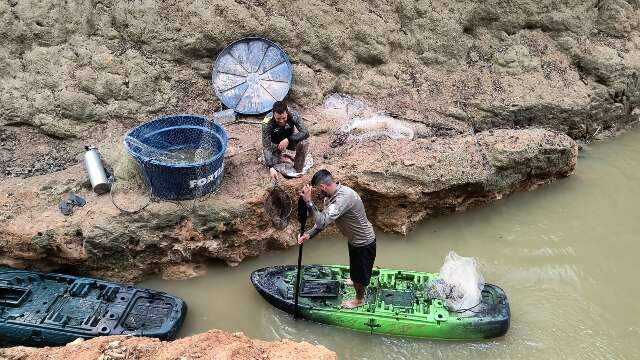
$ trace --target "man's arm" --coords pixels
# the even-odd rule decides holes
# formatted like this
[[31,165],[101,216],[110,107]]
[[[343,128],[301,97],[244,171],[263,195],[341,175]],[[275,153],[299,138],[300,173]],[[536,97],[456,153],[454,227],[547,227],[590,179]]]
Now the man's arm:
[[290,112],[295,127],[298,131],[293,134],[288,138],[290,142],[298,142],[308,138],[309,136],[309,132],[305,126],[301,116],[295,111]]
[[334,203],[330,205],[321,212],[311,201],[307,205],[310,213],[314,219],[314,226],[308,233],[310,238],[314,237],[330,224],[334,223],[336,219],[340,217],[348,208],[345,197],[341,195],[338,195]]
[[[275,146],[271,141],[271,132],[273,119],[266,117],[265,118],[262,124],[262,145],[264,150],[271,152]],[[271,156],[265,156],[264,162],[267,167],[271,167],[275,164]]]

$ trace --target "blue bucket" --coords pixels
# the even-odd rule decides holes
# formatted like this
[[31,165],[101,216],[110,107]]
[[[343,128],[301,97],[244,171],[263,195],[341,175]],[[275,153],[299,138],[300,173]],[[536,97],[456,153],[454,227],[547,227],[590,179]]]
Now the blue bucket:
[[[173,115],[161,117],[143,124],[130,131],[124,139],[124,144],[129,154],[135,158],[146,185],[150,189],[152,194],[162,199],[177,200],[193,199],[209,193],[218,189],[222,182],[224,170],[224,155],[227,145],[227,134],[223,128],[203,116],[195,115]],[[205,157],[181,158],[178,162],[173,155],[183,153],[205,154]]]

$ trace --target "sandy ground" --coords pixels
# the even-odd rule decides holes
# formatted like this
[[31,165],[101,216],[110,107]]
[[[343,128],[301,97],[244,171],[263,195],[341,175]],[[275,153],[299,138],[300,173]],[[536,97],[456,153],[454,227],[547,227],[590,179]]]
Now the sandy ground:
[[305,342],[300,343],[284,340],[271,342],[249,339],[241,333],[230,334],[217,330],[212,330],[205,333],[169,342],[163,342],[156,339],[116,336],[95,338],[87,341],[77,341],[62,347],[46,347],[41,349],[24,347],[17,347],[0,349],[0,358],[10,360],[66,360],[70,359],[79,360],[115,360],[128,359],[151,360],[179,360],[204,359],[227,360],[287,360],[291,359],[310,360],[324,360],[337,359],[336,354],[322,346],[309,344]]

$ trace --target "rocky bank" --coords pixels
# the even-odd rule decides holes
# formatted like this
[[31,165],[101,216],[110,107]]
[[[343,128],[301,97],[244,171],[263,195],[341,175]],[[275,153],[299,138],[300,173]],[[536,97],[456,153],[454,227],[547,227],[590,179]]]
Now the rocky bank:
[[134,121],[154,115],[187,111],[208,114],[219,107],[209,86],[212,61],[227,43],[247,35],[265,36],[281,44],[291,57],[295,80],[290,99],[304,106],[318,105],[326,94],[337,92],[361,95],[383,104],[382,108],[402,113],[460,119],[479,131],[495,127],[515,127],[542,126],[566,132],[573,138],[589,138],[598,133],[615,130],[638,118],[633,112],[640,104],[640,3],[636,0],[571,0],[557,1],[499,0],[465,1],[442,0],[354,1],[316,0],[306,1],[246,0],[158,1],[7,0],[0,2],[0,18],[4,25],[0,31],[0,125],[33,126],[52,136],[86,138],[97,123]]
[[[226,43],[246,35],[261,35],[279,42],[291,57],[295,77],[289,99],[298,105],[313,131],[312,151],[318,167],[326,167],[363,195],[371,221],[383,231],[407,233],[418,221],[500,198],[570,174],[576,165],[577,147],[573,139],[587,140],[610,135],[638,120],[640,100],[640,4],[637,0],[545,1],[271,1],[53,1],[9,0],[0,2],[0,17],[5,25],[0,30],[0,164],[3,170],[0,197],[0,264],[49,270],[64,269],[112,279],[131,280],[157,273],[176,274],[175,267],[217,258],[234,265],[246,257],[293,245],[295,225],[283,231],[273,230],[261,207],[270,184],[258,162],[258,128],[243,122],[227,126],[230,138],[225,180],[220,192],[201,201],[183,203],[153,202],[143,211],[132,215],[118,211],[107,196],[97,196],[88,191],[78,156],[87,142],[98,145],[118,180],[117,201],[132,209],[144,202],[131,165],[119,145],[126,130],[157,115],[187,112],[208,115],[221,108],[209,86],[210,66]],[[411,138],[391,139],[387,136],[344,142],[340,131],[350,120],[349,108],[338,114],[320,105],[327,95],[338,92],[355,95],[380,111],[388,112],[412,130]],[[56,205],[70,189],[79,192],[89,203],[70,217],[61,216]],[[308,178],[287,181],[284,186],[292,196]]]
[[[272,186],[266,170],[259,163],[259,126],[239,123],[227,126],[230,138],[237,138],[228,150],[223,185],[216,194],[193,201],[176,202],[152,201],[144,210],[134,214],[120,212],[111,201],[126,209],[140,208],[148,200],[136,186],[134,166],[118,146],[108,147],[109,139],[104,142],[105,158],[118,179],[111,195],[96,196],[86,185],[86,175],[81,164],[48,175],[25,178],[6,178],[0,204],[4,225],[0,230],[0,264],[49,270],[60,268],[111,279],[135,280],[158,272],[172,277],[184,272],[184,264],[198,264],[210,259],[220,259],[233,266],[249,256],[256,256],[266,251],[295,245],[296,213],[292,212],[289,227],[276,231],[264,210],[263,203]],[[421,220],[495,200],[519,190],[528,190],[548,181],[571,174],[576,165],[577,144],[565,134],[540,129],[518,130],[490,130],[474,134],[443,129],[441,124],[401,122],[414,131],[414,139],[391,139],[386,136],[359,138],[354,134],[346,139],[326,129],[342,129],[340,118],[323,110],[305,113],[313,135],[311,147],[316,164],[312,171],[322,167],[329,169],[344,183],[356,189],[363,196],[369,218],[380,230],[405,234]],[[61,215],[57,205],[68,191],[76,191],[88,201],[71,216]],[[302,178],[281,181],[282,188],[295,200],[299,189],[310,180],[308,175]],[[448,135],[433,136],[438,131],[452,133]]]
[[79,360],[107,360],[130,359],[151,360],[202,359],[247,360],[261,359],[271,360],[302,359],[324,360],[337,359],[336,354],[319,345],[312,345],[304,342],[298,343],[286,340],[271,342],[250,339],[240,333],[230,334],[220,331],[214,330],[205,333],[169,342],[162,342],[157,339],[119,336],[101,337],[85,341],[77,341],[62,347],[52,348],[48,347],[42,348],[17,347],[0,349],[0,358],[8,360],[21,360],[25,359],[42,360],[63,360],[72,358]]

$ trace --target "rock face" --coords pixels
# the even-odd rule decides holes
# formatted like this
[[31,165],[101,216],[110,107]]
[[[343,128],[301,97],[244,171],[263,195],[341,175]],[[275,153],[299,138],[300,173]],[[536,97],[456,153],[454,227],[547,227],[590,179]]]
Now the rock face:
[[37,360],[63,360],[72,358],[79,360],[96,360],[139,359],[143,360],[178,359],[216,359],[245,360],[262,359],[269,360],[300,359],[329,360],[337,358],[335,353],[319,345],[312,345],[304,342],[298,343],[287,340],[271,342],[250,339],[240,333],[230,334],[216,330],[170,342],[162,342],[157,339],[115,336],[105,337],[100,337],[85,341],[76,341],[63,347],[45,348],[14,347],[0,350],[0,358],[10,360],[32,359]]
[[[4,246],[0,248],[0,264],[49,270],[62,268],[117,280],[134,280],[158,272],[174,279],[182,264],[197,264],[209,259],[220,259],[232,265],[270,249],[279,249],[295,245],[296,212],[291,213],[289,226],[282,231],[273,228],[263,209],[263,203],[271,186],[266,169],[256,161],[259,154],[259,127],[247,124],[227,125],[232,143],[227,155],[223,185],[217,194],[193,201],[177,202],[152,202],[142,211],[132,214],[119,211],[111,201],[126,209],[140,208],[146,202],[141,190],[125,191],[122,184],[134,185],[136,181],[127,179],[129,161],[117,150],[104,159],[119,178],[112,192],[113,198],[95,195],[83,184],[86,176],[81,166],[74,166],[64,171],[25,179],[8,178],[3,185],[4,194],[0,198],[0,217],[5,219],[0,234]],[[577,144],[565,134],[539,129],[517,130],[491,130],[474,134],[468,130],[456,130],[452,124],[413,122],[409,120],[386,120],[384,131],[388,131],[392,121],[397,122],[414,137],[393,139],[376,133],[377,129],[371,128],[363,133],[350,133],[346,139],[341,131],[348,124],[323,110],[304,112],[312,133],[311,148],[317,165],[311,171],[326,167],[343,183],[354,188],[362,195],[370,221],[381,230],[405,234],[422,220],[498,199],[515,191],[531,189],[545,182],[570,175],[576,166]],[[67,191],[78,191],[88,203],[67,218],[56,207]],[[300,188],[310,180],[311,173],[302,178],[282,181],[281,185],[294,201]]]
[[636,0],[452,1],[404,0],[390,3],[383,1],[245,1],[207,0],[194,2],[138,1],[61,1],[10,0],[0,3],[0,17],[4,26],[0,30],[0,124],[27,124],[59,137],[84,137],[83,132],[100,122],[184,111],[208,113],[218,108],[208,84],[211,64],[220,50],[231,41],[247,35],[262,35],[280,43],[291,56],[295,79],[291,99],[304,106],[318,104],[325,95],[335,91],[361,95],[384,104],[390,110],[461,119],[480,131],[495,127],[541,126],[565,132],[574,138],[591,138],[595,132],[611,131],[637,119],[631,112],[640,105],[640,6]]
[[[301,107],[313,130],[312,150],[318,167],[325,167],[364,195],[371,221],[382,230],[406,233],[420,220],[486,202],[570,174],[575,166],[577,147],[571,139],[602,137],[638,120],[640,101],[640,5],[637,0],[497,1],[274,1],[208,0],[187,2],[153,1],[8,0],[0,3],[0,159],[0,263],[16,266],[74,270],[111,278],[128,280],[163,271],[175,278],[175,269],[213,257],[233,264],[264,251],[293,245],[294,225],[282,232],[273,230],[261,207],[270,183],[256,160],[260,149],[258,129],[250,124],[229,125],[230,143],[224,185],[218,195],[191,203],[152,202],[145,210],[131,215],[117,210],[106,196],[97,197],[86,189],[83,169],[77,164],[83,145],[95,144],[102,150],[107,164],[119,180],[116,201],[132,210],[145,201],[135,183],[135,167],[120,148],[122,134],[140,122],[158,115],[186,112],[208,115],[221,108],[210,86],[211,63],[227,43],[246,35],[266,36],[281,44],[290,55],[295,76],[290,98]],[[326,95],[337,92],[353,94],[410,125],[411,130],[392,140],[387,136],[368,138],[353,133],[345,143],[342,119],[316,107]],[[63,217],[56,208],[66,192],[79,191],[89,202],[70,217]],[[286,182],[285,189],[293,196],[308,177]]]

